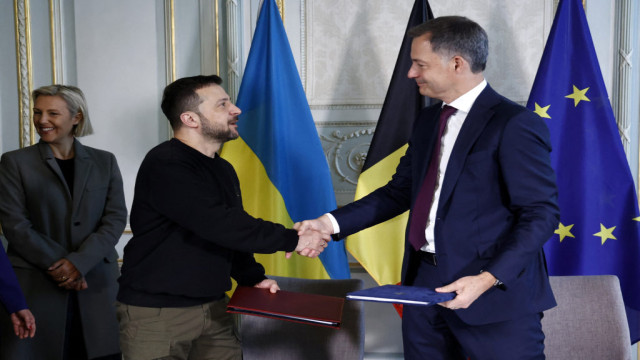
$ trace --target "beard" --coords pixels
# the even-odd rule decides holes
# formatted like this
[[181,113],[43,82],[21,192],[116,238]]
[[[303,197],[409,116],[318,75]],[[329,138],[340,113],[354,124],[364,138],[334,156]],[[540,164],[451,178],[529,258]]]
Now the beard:
[[201,127],[203,136],[207,137],[214,140],[224,142],[238,138],[240,136],[236,130],[230,128],[228,123],[225,125],[212,124],[209,119],[200,114],[200,116],[203,121],[201,121],[202,126]]

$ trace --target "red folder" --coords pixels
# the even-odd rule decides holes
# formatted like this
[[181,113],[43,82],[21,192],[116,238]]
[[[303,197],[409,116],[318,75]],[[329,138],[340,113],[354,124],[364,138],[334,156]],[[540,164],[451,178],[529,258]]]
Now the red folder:
[[226,312],[260,316],[328,327],[335,328],[340,328],[344,298],[337,297],[280,290],[274,294],[267,289],[243,286],[238,286],[228,304]]

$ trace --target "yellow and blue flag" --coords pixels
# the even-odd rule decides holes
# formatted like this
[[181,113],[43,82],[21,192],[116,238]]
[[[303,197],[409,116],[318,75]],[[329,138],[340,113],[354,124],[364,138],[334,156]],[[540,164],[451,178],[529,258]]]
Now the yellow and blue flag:
[[[265,0],[261,8],[238,96],[237,105],[242,111],[238,124],[239,138],[224,145],[221,155],[233,165],[239,177],[245,210],[251,215],[291,227],[295,222],[318,217],[336,208],[336,201],[328,165],[301,82],[280,15],[274,0]],[[267,255],[256,254],[257,259],[270,275],[309,278],[331,278],[338,279],[351,278],[344,243],[331,241],[319,258],[310,259],[295,255],[287,260],[282,253]]]
[[601,73],[581,0],[561,0],[550,33],[528,103],[529,108],[545,119],[550,131],[553,150],[551,154],[552,166],[556,170],[561,215],[560,224],[554,235],[545,245],[550,275],[617,275],[620,281],[631,333],[631,344],[639,341],[640,308],[640,221],[636,190]]

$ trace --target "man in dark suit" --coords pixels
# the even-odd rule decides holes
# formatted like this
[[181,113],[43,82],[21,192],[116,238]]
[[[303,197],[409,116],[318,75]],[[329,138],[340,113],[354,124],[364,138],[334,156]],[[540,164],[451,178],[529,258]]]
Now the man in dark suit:
[[542,312],[556,305],[549,283],[542,246],[557,227],[559,215],[555,176],[550,164],[549,132],[543,121],[533,113],[496,93],[487,83],[483,75],[488,53],[488,40],[485,31],[476,23],[464,17],[438,17],[412,29],[407,34],[412,37],[412,66],[407,76],[416,80],[420,93],[443,102],[423,109],[415,123],[407,152],[401,160],[391,181],[364,198],[316,219],[295,225],[300,229],[313,228],[332,233],[341,238],[410,210],[402,269],[402,283],[406,285],[435,288],[440,292],[455,292],[455,299],[431,307],[405,306],[402,320],[405,359],[544,359],[544,335],[541,328]]

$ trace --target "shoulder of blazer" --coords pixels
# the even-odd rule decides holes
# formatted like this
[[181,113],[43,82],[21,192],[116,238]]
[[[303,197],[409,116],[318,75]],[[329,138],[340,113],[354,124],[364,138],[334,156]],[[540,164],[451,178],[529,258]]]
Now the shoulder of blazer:
[[527,108],[512,101],[498,93],[488,85],[481,93],[476,100],[471,111],[478,110],[482,112],[487,111],[491,111],[497,116],[509,118],[523,112],[531,112]]
[[93,159],[97,161],[105,161],[111,158],[116,157],[112,153],[105,150],[98,149],[84,145],[76,139],[74,141],[74,149],[77,157],[87,159]]
[[40,144],[38,143],[27,147],[6,152],[2,156],[2,158],[9,158],[15,161],[27,161],[31,159],[46,159],[45,155],[47,151],[48,146],[44,144],[46,148],[41,148]]

